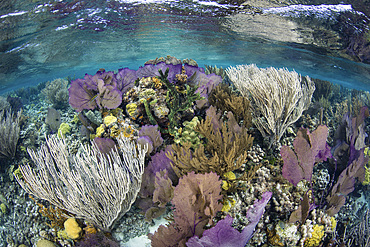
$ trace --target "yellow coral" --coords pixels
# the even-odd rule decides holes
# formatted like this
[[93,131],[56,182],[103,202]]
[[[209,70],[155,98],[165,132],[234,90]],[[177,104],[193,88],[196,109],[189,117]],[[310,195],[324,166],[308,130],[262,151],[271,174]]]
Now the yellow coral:
[[229,197],[225,197],[227,198],[223,200],[223,206],[221,210],[223,211],[221,212],[227,212],[234,206],[236,202],[233,198]]
[[92,225],[91,224],[87,224],[87,226],[83,229],[86,234],[94,234],[98,232],[96,228]]
[[152,77],[152,80],[154,84],[154,87],[158,89],[162,87],[162,83],[161,80],[156,77]]
[[96,133],[96,137],[101,137],[102,135],[105,131],[104,125],[103,124],[101,125],[98,127],[97,126]]
[[71,132],[71,128],[68,123],[61,123],[59,128],[58,131],[58,137],[60,138],[65,137],[65,135]]
[[134,132],[134,129],[130,126],[123,128],[122,131],[123,136],[129,138],[127,137],[132,137]]
[[149,89],[145,89],[140,92],[139,94],[139,98],[144,99],[154,98],[156,95],[156,91],[150,88]]
[[126,110],[129,116],[134,118],[136,117],[135,114],[136,116],[137,104],[135,103],[131,103],[126,105]]
[[312,235],[311,237],[306,239],[304,242],[304,246],[307,247],[311,247],[318,246],[323,238],[324,236],[324,225],[317,225],[317,224],[313,226],[313,230]]
[[103,123],[107,126],[109,126],[117,122],[117,118],[114,116],[110,115],[108,116],[107,116],[103,119]]
[[78,116],[76,113],[73,117],[73,120],[71,122],[76,124],[80,121]]
[[332,217],[330,218],[331,224],[331,229],[333,232],[336,228],[337,222],[335,218],[336,217]]
[[110,129],[110,136],[116,138],[120,135],[120,129],[116,126],[112,126]]
[[[365,169],[365,178],[363,182],[361,183],[364,185],[369,185],[370,183],[370,158],[368,162],[364,167]],[[368,146],[366,149],[365,147],[364,153],[366,156],[370,156],[370,150]]]
[[[228,172],[223,175],[225,179],[226,178],[228,180],[235,180],[236,178],[235,174],[231,171]],[[223,180],[222,183],[222,189],[227,190],[229,189],[230,185],[228,181]]]
[[82,231],[81,227],[80,227],[75,218],[68,218],[64,223],[65,233],[66,231],[67,236],[71,239],[77,239],[79,238]]

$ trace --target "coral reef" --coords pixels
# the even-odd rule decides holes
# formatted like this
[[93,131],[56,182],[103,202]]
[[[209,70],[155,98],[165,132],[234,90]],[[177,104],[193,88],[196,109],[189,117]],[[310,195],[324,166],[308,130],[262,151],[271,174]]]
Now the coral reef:
[[0,144],[1,142],[0,151],[0,158],[8,158],[10,159],[14,157],[16,152],[17,143],[20,136],[20,122],[22,111],[17,112],[19,113],[14,114],[14,113],[10,111],[6,111],[5,113],[4,109],[0,114]]
[[68,237],[74,240],[80,238],[81,236],[82,230],[75,218],[68,218],[64,223],[64,228],[66,233]]
[[190,121],[186,121],[182,123],[183,127],[183,129],[181,126],[175,134],[174,142],[178,144],[187,142],[192,144],[192,148],[196,148],[197,146],[201,144],[200,136],[199,135],[195,130],[196,126],[200,123],[197,116],[196,116]]
[[[252,96],[254,89],[245,94],[231,85],[225,70],[214,67],[200,68],[194,60],[181,60],[168,56],[149,61],[136,70],[125,68],[114,72],[101,69],[96,74],[73,80],[67,93],[72,107],[50,108],[56,99],[46,99],[51,90],[66,92],[65,80],[56,81],[54,89],[51,83],[43,84],[43,95],[26,96],[26,89],[2,101],[5,108],[19,108],[24,102],[23,115],[19,120],[20,132],[19,147],[14,158],[0,160],[9,163],[0,179],[0,212],[5,228],[0,228],[0,238],[10,246],[34,245],[41,239],[59,246],[115,246],[111,236],[122,246],[137,236],[149,233],[149,228],[162,214],[169,223],[150,236],[153,246],[223,246],[229,244],[236,246],[325,246],[345,244],[364,245],[368,230],[368,180],[369,113],[362,106],[368,104],[367,94],[357,90],[347,90],[325,81],[315,80],[314,104],[305,103],[294,107],[308,108],[297,122],[292,122],[282,133],[265,136],[269,145],[263,145],[263,136],[258,133],[258,118],[264,119],[279,110],[273,107],[267,116],[251,111],[258,98]],[[63,144],[57,145],[68,148],[67,163],[73,176],[68,178],[45,179],[39,171],[47,168],[33,168],[32,161],[39,152],[49,153],[54,146],[45,147],[45,143],[58,136],[63,138]],[[67,194],[46,192],[50,196],[59,195],[52,203],[65,198],[78,197],[73,205],[83,204],[84,212],[75,212],[76,207],[63,207],[67,212],[44,201],[32,202],[15,182],[16,178],[30,189],[50,188],[44,184],[49,180],[54,188],[69,188],[61,182],[76,183],[76,188],[87,189],[79,196],[74,193],[79,189],[70,189]],[[140,162],[141,185],[123,186],[124,181],[134,182],[132,168],[138,161],[119,170],[116,166],[127,148],[119,143],[122,135],[138,149],[147,146],[149,150]],[[119,195],[110,197],[105,202],[93,200],[135,187],[135,191],[128,195],[128,204],[114,204]],[[75,232],[68,235],[63,224],[69,218],[75,218]],[[307,78],[301,78],[301,87],[308,87],[307,98],[313,87]],[[62,153],[54,151],[58,158],[52,159],[50,164],[58,165]],[[295,96],[296,89],[276,99],[285,99]],[[131,171],[121,179],[114,171]],[[115,210],[127,213],[104,217]],[[34,172],[36,179],[32,180],[24,171]],[[41,163],[49,159],[40,157],[35,163]],[[269,74],[280,71],[259,69]],[[97,220],[111,218],[108,224]],[[35,151],[30,159],[27,149]],[[89,149],[96,151],[99,155],[90,154]],[[86,203],[83,198],[96,198]],[[135,160],[139,156],[134,154],[129,160]],[[65,168],[57,168],[59,175]],[[106,174],[115,174],[104,180]],[[248,80],[253,79],[255,75],[248,75]]]
[[152,246],[186,246],[185,244],[191,237],[196,236],[200,237],[204,231],[204,228],[207,224],[214,225],[212,220],[215,216],[217,211],[221,211],[222,205],[218,201],[222,198],[221,191],[221,183],[216,173],[197,174],[191,172],[179,179],[179,183],[175,188],[172,202],[175,208],[173,219],[173,222],[167,226],[160,226],[154,234],[150,234],[150,238],[152,242]]
[[65,137],[65,136],[71,132],[71,128],[69,124],[67,123],[61,123],[59,127],[57,133],[59,134],[57,134],[59,138]]
[[226,72],[228,76],[244,97],[249,99],[251,103],[252,112],[254,124],[265,138],[267,138],[268,148],[279,142],[286,129],[300,118],[304,110],[308,109],[311,102],[312,95],[315,89],[314,83],[306,76],[304,80],[299,74],[294,71],[291,72],[286,69],[279,69],[271,68],[261,69],[254,65],[240,65],[236,67],[229,67]]
[[222,112],[232,112],[238,123],[242,121],[242,125],[247,128],[251,127],[252,123],[252,118],[249,99],[237,95],[236,92],[232,92],[231,88],[224,84],[219,84],[211,93],[209,100],[210,104],[214,106]]
[[[237,180],[247,180],[251,179],[258,168],[252,169],[248,172],[246,170],[234,180],[227,179],[224,175],[230,172],[240,169],[246,161],[248,154],[247,152],[252,145],[254,139],[247,133],[245,128],[241,128],[236,122],[231,113],[228,121],[224,123],[219,119],[212,118],[215,114],[215,110],[211,107],[209,110],[205,121],[203,120],[197,125],[195,129],[206,141],[206,143],[195,148],[194,151],[190,151],[191,143],[176,144],[172,145],[172,151],[166,155],[172,160],[174,170],[179,177],[189,172],[194,171],[198,173],[216,172],[221,178],[226,179],[229,184],[228,188],[230,191],[235,189]],[[208,152],[209,156],[206,155]]]
[[68,106],[68,100],[69,96],[68,91],[68,84],[69,84],[68,80],[59,78],[54,80],[50,82],[47,82],[45,87],[41,92],[42,96],[45,97],[48,103],[51,103],[53,108],[60,109],[64,108]]
[[284,161],[284,165],[282,169],[283,175],[286,179],[296,186],[302,179],[306,179],[307,181],[311,181],[313,169],[314,164],[320,162],[325,161],[326,159],[331,157],[330,148],[326,142],[327,137],[328,133],[328,128],[325,126],[319,126],[315,131],[311,133],[303,128],[299,130],[295,139],[293,143],[295,152],[289,146],[282,146],[280,153]]

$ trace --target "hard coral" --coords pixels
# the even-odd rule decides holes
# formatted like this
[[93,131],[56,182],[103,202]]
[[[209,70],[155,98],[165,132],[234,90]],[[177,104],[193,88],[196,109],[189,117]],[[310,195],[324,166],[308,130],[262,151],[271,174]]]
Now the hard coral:
[[314,247],[319,245],[322,240],[324,236],[324,226],[322,225],[317,225],[317,224],[313,226],[313,228],[312,237],[309,238],[304,241],[304,246],[307,247]]
[[62,108],[68,105],[68,80],[59,78],[54,80],[50,82],[47,82],[45,87],[41,92],[41,94],[45,97],[48,102],[53,104],[53,107],[58,108]]
[[58,130],[58,137],[61,138],[66,136],[67,133],[68,135],[71,131],[71,128],[69,124],[67,123],[61,123]]
[[112,125],[113,124],[117,122],[117,117],[110,115],[108,116],[106,116],[103,120],[103,122],[107,127]]

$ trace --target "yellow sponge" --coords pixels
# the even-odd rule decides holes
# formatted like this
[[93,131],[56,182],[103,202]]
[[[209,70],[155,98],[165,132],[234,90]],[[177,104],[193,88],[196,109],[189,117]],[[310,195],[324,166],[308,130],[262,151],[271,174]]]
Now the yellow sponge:
[[74,240],[79,238],[82,231],[81,227],[80,227],[75,218],[68,218],[64,223],[65,232],[66,232],[69,238],[74,239]]
[[317,225],[317,224],[313,226],[313,228],[312,237],[305,240],[304,242],[304,246],[307,247],[311,247],[318,246],[323,238],[324,236],[324,226],[322,225]]

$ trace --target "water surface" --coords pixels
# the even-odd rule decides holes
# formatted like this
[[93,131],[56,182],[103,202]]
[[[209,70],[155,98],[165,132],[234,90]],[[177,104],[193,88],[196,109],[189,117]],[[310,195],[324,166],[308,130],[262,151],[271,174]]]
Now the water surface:
[[[1,62],[0,75],[0,94],[21,87],[33,85],[60,77],[80,77],[87,73],[94,74],[98,69],[115,70],[124,67],[136,69],[149,59],[169,55],[182,59],[191,58],[197,61],[201,67],[205,64],[227,67],[231,65],[255,63],[259,66],[287,67],[303,74],[351,87],[368,90],[370,78],[370,66],[334,56],[324,49],[316,48],[312,34],[316,31],[314,27],[301,25],[286,14],[292,12],[270,7],[259,7],[257,12],[240,11],[242,7],[231,4],[221,4],[207,1],[75,1],[20,1],[2,6],[0,13],[1,28],[0,39],[0,58]],[[315,18],[324,21],[333,21],[331,17],[351,7],[347,5],[340,7],[333,5],[334,10],[323,15],[315,14]],[[305,12],[296,8],[293,13]]]

